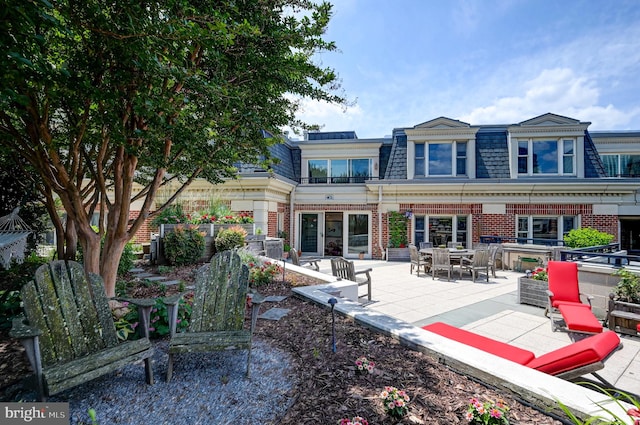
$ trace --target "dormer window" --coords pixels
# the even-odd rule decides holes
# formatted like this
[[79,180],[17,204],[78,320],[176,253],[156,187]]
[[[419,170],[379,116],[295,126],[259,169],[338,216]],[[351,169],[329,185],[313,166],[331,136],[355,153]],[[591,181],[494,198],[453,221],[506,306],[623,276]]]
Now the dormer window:
[[364,181],[370,179],[372,175],[373,164],[373,160],[369,158],[362,158],[360,159],[314,159],[308,160],[308,173],[309,171],[308,181],[313,184],[326,183],[340,184],[341,183],[364,183]]
[[463,176],[467,175],[467,141],[453,141],[451,142],[437,142],[415,143],[415,176]]
[[518,139],[517,145],[518,153],[518,174],[523,175],[575,175],[576,163],[576,143],[575,139],[538,140],[532,139]]

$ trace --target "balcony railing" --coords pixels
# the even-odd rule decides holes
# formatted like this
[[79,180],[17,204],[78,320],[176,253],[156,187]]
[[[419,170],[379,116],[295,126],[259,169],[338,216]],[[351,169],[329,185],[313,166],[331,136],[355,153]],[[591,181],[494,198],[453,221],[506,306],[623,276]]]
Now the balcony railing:
[[366,176],[355,176],[353,177],[321,177],[301,178],[300,181],[301,184],[356,184],[363,183],[369,180],[378,180],[378,177]]
[[551,239],[541,238],[525,238],[521,237],[499,236],[488,235],[486,236],[480,236],[480,242],[483,243],[507,243],[505,242],[524,244],[533,244],[551,246],[564,246],[565,244],[564,240]]

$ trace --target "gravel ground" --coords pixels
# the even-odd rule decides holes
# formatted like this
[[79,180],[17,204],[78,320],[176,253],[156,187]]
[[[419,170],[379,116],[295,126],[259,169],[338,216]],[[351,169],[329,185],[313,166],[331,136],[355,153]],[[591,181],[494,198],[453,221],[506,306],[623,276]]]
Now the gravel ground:
[[[127,366],[116,373],[110,374],[51,397],[50,402],[70,402],[71,424],[91,423],[87,412],[91,407],[97,412],[97,424],[139,424],[144,423],[182,425],[213,424],[217,425],[236,424],[274,424],[283,416],[293,401],[292,390],[295,386],[295,375],[291,374],[291,362],[288,354],[255,338],[252,353],[251,378],[245,379],[247,350],[240,350],[175,356],[173,380],[167,384],[165,377],[167,358],[167,341],[156,342],[153,365],[155,384],[151,386],[145,383],[143,362]],[[29,400],[29,393],[22,400]]]

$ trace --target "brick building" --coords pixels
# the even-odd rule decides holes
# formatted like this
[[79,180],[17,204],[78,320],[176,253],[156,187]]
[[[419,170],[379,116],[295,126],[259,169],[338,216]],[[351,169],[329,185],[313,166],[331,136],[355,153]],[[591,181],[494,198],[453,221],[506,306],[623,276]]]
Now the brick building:
[[196,204],[210,198],[212,193],[221,194],[235,212],[252,212],[256,223],[269,237],[285,231],[292,246],[309,255],[338,255],[354,258],[364,250],[366,258],[382,258],[388,243],[387,213],[397,210],[408,217],[408,241],[415,243],[428,240],[438,244],[453,241],[469,247],[484,234],[526,238],[561,239],[571,228],[592,227],[613,234],[626,250],[640,250],[640,206],[638,202],[640,182],[640,132],[588,132],[589,123],[549,113],[515,124],[493,125],[473,125],[444,117],[437,118],[411,127],[394,129],[391,137],[358,140],[355,131],[306,133],[303,141],[289,140],[272,147],[272,154],[280,161],[269,172],[247,164],[239,167],[239,178],[215,187],[203,181],[195,182],[179,201]]

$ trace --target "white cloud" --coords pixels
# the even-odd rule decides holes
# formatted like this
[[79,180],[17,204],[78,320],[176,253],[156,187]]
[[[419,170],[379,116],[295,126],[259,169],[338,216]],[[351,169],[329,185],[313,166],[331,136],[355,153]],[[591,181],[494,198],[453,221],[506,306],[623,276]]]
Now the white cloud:
[[506,123],[516,123],[545,113],[550,112],[592,122],[602,129],[620,128],[638,116],[638,108],[627,112],[618,109],[612,105],[602,106],[598,105],[600,94],[596,81],[576,74],[572,69],[566,68],[544,69],[538,76],[524,84],[522,95],[498,98],[490,105],[475,108],[469,113],[463,115],[458,119],[473,124]]

